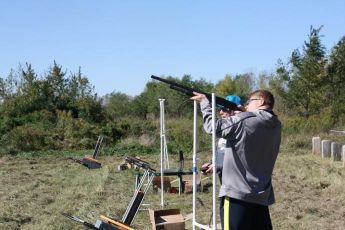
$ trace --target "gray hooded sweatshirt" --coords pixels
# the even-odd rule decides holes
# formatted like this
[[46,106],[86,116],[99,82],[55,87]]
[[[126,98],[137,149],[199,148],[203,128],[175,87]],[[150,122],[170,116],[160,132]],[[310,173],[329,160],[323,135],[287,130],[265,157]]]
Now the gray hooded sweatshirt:
[[[277,117],[272,111],[264,110],[255,110],[257,111],[244,112],[226,119],[220,119],[216,121],[216,137],[227,139],[224,157],[223,167],[222,184],[219,196],[221,197],[225,196],[249,202],[267,206],[273,204],[275,200],[272,184],[272,174],[274,166],[279,150],[281,138],[281,124]],[[212,110],[208,100],[202,100],[200,105],[204,123],[204,128],[207,133],[212,133]]]

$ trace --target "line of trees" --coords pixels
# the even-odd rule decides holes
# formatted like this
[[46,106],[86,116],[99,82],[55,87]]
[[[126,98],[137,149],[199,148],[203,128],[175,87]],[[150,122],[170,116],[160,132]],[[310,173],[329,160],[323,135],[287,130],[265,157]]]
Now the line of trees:
[[[186,97],[178,92],[169,89],[167,85],[161,82],[149,81],[146,85],[145,90],[138,96],[132,97],[120,92],[115,92],[99,97],[87,77],[82,74],[81,69],[76,73],[68,73],[60,66],[55,61],[44,76],[39,77],[30,64],[19,67],[17,71],[12,70],[6,78],[0,77],[0,146],[0,154],[16,153],[23,151],[54,149],[70,149],[93,148],[95,137],[101,134],[105,135],[109,143],[115,144],[127,138],[139,138],[144,135],[154,138],[158,137],[159,129],[157,119],[159,115],[159,98],[164,98],[166,116],[174,120],[183,119],[187,122],[178,124],[175,128],[182,128],[190,121],[192,113],[192,102]],[[252,73],[248,73],[233,75],[227,75],[215,84],[203,79],[193,80],[190,75],[185,75],[181,79],[171,76],[166,77],[187,86],[210,92],[214,92],[219,96],[225,96],[229,94],[236,94],[244,98],[254,89],[263,88],[271,90],[276,95],[276,110],[278,114],[299,119],[321,119],[326,122],[326,126],[343,126],[345,111],[345,43],[345,37],[341,38],[328,54],[325,47],[322,43],[320,32],[323,27],[315,28],[311,27],[309,35],[301,50],[295,49],[286,63],[279,60],[275,73],[262,73],[256,76]]]
[[344,106],[345,92],[343,89],[345,81],[345,37],[342,37],[338,43],[332,49],[329,55],[327,55],[325,46],[322,44],[321,39],[320,31],[322,27],[316,29],[312,27],[310,31],[309,38],[304,44],[302,52],[298,50],[294,50],[287,65],[280,62],[277,71],[272,87],[276,89],[278,94],[284,99],[284,104],[288,107],[293,109],[289,114],[298,114],[307,117],[312,115],[331,111],[330,115],[333,122],[336,124],[344,113]]

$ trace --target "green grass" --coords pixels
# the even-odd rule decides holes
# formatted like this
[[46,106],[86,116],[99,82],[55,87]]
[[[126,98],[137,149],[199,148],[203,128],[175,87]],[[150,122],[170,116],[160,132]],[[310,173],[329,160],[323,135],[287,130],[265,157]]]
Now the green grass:
[[[102,169],[90,170],[66,158],[74,152],[65,152],[59,156],[55,156],[48,153],[39,157],[34,154],[22,154],[16,157],[12,156],[3,156],[0,160],[0,229],[84,229],[83,226],[64,218],[60,212],[69,212],[94,224],[101,214],[121,218],[133,194],[135,177],[133,170],[118,171],[117,166],[124,160],[120,155],[112,156],[100,155],[99,159],[102,163]],[[272,205],[270,209],[274,229],[343,229],[345,225],[344,219],[345,215],[345,171],[340,162],[334,162],[311,154],[311,136],[303,135],[284,138],[273,176],[273,181],[276,197],[276,204]],[[160,194],[155,193],[150,189],[133,223],[136,229],[151,229],[147,208],[160,209]],[[192,194],[165,194],[166,208],[180,208],[182,215],[189,215],[192,211]],[[208,223],[211,217],[211,192],[197,193],[202,203],[198,201],[197,214],[198,222]],[[144,160],[150,162],[153,167],[159,169],[159,153],[152,155],[145,155],[140,158]],[[185,153],[187,159],[185,168],[191,168],[191,154]],[[176,156],[170,156],[171,167],[178,167]],[[200,164],[209,158],[208,153],[200,153]],[[191,229],[191,219],[186,222],[186,229]],[[211,180],[207,179],[202,181],[204,185],[209,184]],[[85,155],[85,153],[77,152],[75,156]]]

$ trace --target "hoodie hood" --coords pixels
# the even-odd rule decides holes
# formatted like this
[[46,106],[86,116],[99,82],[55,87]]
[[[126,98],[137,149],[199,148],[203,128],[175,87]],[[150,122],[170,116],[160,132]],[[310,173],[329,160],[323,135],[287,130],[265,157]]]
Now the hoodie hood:
[[256,110],[251,112],[253,113],[262,121],[264,125],[269,127],[272,128],[278,127],[281,126],[281,122],[278,119],[277,115],[271,110],[264,110],[260,109],[262,110]]

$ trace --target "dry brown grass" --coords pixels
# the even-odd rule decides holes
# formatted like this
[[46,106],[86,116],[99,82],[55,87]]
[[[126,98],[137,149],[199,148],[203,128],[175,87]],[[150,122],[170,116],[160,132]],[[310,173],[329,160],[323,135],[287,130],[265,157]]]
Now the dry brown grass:
[[[7,156],[0,159],[0,229],[83,229],[83,227],[63,217],[60,212],[69,212],[89,222],[95,223],[101,213],[121,219],[134,191],[134,172],[130,170],[118,172],[116,167],[124,158],[102,156],[98,159],[104,164],[100,170],[90,170],[64,157],[47,156],[43,157],[11,157]],[[277,203],[270,208],[274,229],[344,229],[345,223],[345,180],[345,170],[340,162],[335,163],[311,154],[309,147],[303,148],[303,141],[298,144],[299,148],[291,148],[291,140],[284,140],[277,162],[273,177]],[[150,190],[143,203],[150,206],[143,205],[132,225],[137,229],[151,229],[148,212],[142,209],[149,208],[160,209],[160,196]],[[180,208],[182,213],[186,215],[192,212],[192,194],[183,194],[179,196],[175,194],[165,194],[166,208]],[[198,193],[202,203],[198,201],[198,221],[208,223],[211,216],[211,192]],[[141,158],[152,163],[152,167],[159,168],[159,156],[146,156]],[[191,221],[186,221],[186,228],[191,230]],[[209,158],[205,154],[201,154],[202,162]],[[186,164],[186,168],[190,168],[191,164],[190,159]],[[176,158],[170,156],[171,162],[176,162]],[[203,180],[204,185],[211,181]],[[173,168],[177,163],[171,163]],[[185,154],[187,159],[189,154]]]
[[276,229],[344,229],[345,225],[345,197],[344,193],[345,189],[345,170],[342,166],[342,162],[333,162],[329,159],[323,159],[319,156],[312,155],[310,151],[305,150],[307,154],[292,154],[283,148],[279,157],[274,174],[274,183],[277,203],[271,207],[271,212],[273,223]]

